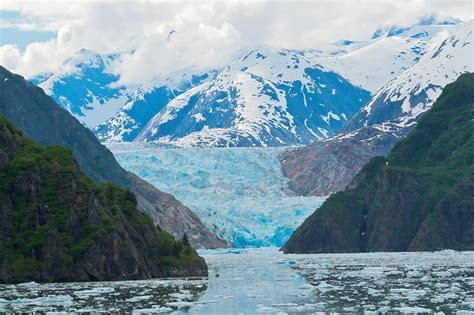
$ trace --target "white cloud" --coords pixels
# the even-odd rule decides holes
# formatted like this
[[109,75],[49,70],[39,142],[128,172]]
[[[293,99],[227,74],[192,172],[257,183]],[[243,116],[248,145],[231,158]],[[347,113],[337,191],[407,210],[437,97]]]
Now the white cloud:
[[168,24],[155,26],[156,28],[148,30],[147,34],[137,46],[133,55],[126,55],[117,69],[122,75],[121,82],[125,84],[130,84],[145,79],[149,79],[158,74],[168,73],[178,69],[194,66],[200,69],[223,66],[232,59],[236,57],[236,53],[244,46],[245,42],[241,37],[241,33],[228,23],[224,22],[220,25],[211,25],[196,19],[194,15],[190,14],[188,19],[181,15]]
[[[53,31],[58,33],[56,39],[45,42],[29,44],[23,52],[11,45],[0,46],[0,63],[13,71],[29,76],[39,72],[53,70],[75,51],[85,48],[105,53],[136,49],[135,55],[124,58],[123,62],[118,68],[124,83],[130,84],[153,76],[189,66],[208,67],[224,65],[237,56],[240,50],[253,45],[264,44],[300,49],[324,47],[328,43],[343,38],[358,40],[368,39],[377,27],[393,24],[404,25],[412,24],[422,17],[435,14],[442,18],[452,16],[465,20],[473,19],[471,0],[401,0],[397,1],[357,0],[336,0],[285,2],[277,1],[227,1],[183,2],[77,1],[17,1],[3,0],[0,9],[21,12],[19,19],[1,21],[0,32],[7,27]],[[167,40],[168,34],[173,30],[177,31]]]
[[23,75],[27,77],[44,71],[54,71],[60,63],[69,57],[74,51],[66,46],[58,45],[56,40],[53,40],[45,42],[36,42],[29,44],[23,54],[16,46],[7,44],[0,46],[0,64],[4,66],[10,70]]

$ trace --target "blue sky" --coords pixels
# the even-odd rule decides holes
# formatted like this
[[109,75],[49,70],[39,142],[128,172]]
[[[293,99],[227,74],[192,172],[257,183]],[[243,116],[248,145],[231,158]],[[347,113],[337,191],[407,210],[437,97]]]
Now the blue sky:
[[[56,37],[56,32],[52,31],[46,31],[39,29],[25,30],[18,28],[17,23],[25,22],[20,12],[16,11],[0,11],[0,24],[3,26],[0,30],[0,46],[6,44],[13,44],[17,46],[22,52],[29,43],[36,42],[42,42],[50,40]],[[10,27],[6,25],[11,25]]]
[[13,44],[17,46],[22,52],[29,43],[36,42],[42,42],[50,40],[56,37],[56,33],[54,32],[47,31],[21,30],[13,28],[4,28],[0,30],[0,45],[9,44]]

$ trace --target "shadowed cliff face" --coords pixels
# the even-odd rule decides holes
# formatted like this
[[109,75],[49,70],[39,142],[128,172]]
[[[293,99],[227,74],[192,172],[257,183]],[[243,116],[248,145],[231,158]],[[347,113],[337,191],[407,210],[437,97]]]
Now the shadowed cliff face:
[[383,251],[403,251],[451,249],[468,250],[474,249],[474,198],[472,194],[474,183],[474,74],[464,74],[454,83],[447,86],[432,108],[420,121],[415,129],[403,140],[397,144],[387,158],[379,157],[374,158],[364,166],[345,191],[333,195],[297,229],[282,250],[288,253]]
[[71,151],[58,146],[43,147],[26,138],[4,118],[0,116],[0,283],[12,283],[32,281],[45,282],[120,280],[175,276],[207,276],[207,267],[203,259],[198,256],[186,241],[175,241],[172,236],[156,227],[149,216],[137,210],[135,194],[110,184],[96,184],[80,171]]
[[0,114],[4,115],[29,137],[43,145],[61,145],[72,150],[81,170],[97,182],[110,182],[134,192],[137,197],[139,209],[151,215],[154,221],[167,231],[180,238],[186,233],[192,245],[199,248],[229,247],[227,243],[218,239],[209,231],[195,214],[172,196],[158,190],[133,174],[126,172],[116,161],[112,153],[96,139],[92,132],[85,127],[70,114],[58,105],[39,88],[28,82],[18,75],[13,74],[4,68],[0,66]]

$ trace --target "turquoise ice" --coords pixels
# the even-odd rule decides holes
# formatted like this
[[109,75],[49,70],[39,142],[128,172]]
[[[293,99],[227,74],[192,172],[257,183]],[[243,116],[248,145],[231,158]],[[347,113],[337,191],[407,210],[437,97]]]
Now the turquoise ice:
[[195,148],[189,149],[163,148],[151,143],[120,143],[108,145],[121,165],[126,169],[135,173],[165,192],[171,193],[197,214],[210,229],[218,235],[234,243],[236,247],[282,246],[297,227],[322,204],[326,197],[307,197],[297,196],[289,189],[288,181],[281,172],[279,157],[287,148]]

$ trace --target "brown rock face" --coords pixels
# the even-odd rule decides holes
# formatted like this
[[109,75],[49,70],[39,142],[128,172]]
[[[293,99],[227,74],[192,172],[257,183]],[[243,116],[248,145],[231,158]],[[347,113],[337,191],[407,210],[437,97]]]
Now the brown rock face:
[[97,184],[82,174],[70,151],[57,146],[44,148],[25,138],[13,126],[0,116],[0,151],[2,156],[7,158],[0,170],[0,283],[14,283],[31,281],[46,282],[123,280],[183,276],[207,276],[207,265],[185,241],[175,241],[171,235],[157,228],[149,216],[137,210],[137,203],[133,193],[110,184]]
[[281,164],[283,173],[290,179],[290,187],[297,193],[304,196],[322,196],[344,190],[351,181],[367,162],[373,157],[379,155],[386,156],[392,148],[408,130],[397,130],[391,133],[382,132],[376,128],[370,127],[366,127],[355,132],[349,135],[338,136],[322,141],[315,142],[307,146],[295,149],[290,151],[282,157]]
[[[91,131],[86,128],[68,112],[55,103],[53,99],[46,95],[43,90],[26,81],[21,76],[13,74],[4,68],[0,66],[0,113],[14,123],[16,127],[37,142],[44,145],[61,145],[73,151],[74,156],[83,172],[97,182],[111,182],[123,188],[132,190],[136,195],[139,209],[151,215],[154,221],[167,231],[180,238],[186,233],[192,245],[197,248],[206,248],[229,247],[228,243],[219,239],[209,231],[197,216],[172,196],[160,191],[150,184],[125,170],[117,163],[112,153],[98,141]],[[0,167],[3,159],[0,153]]]

